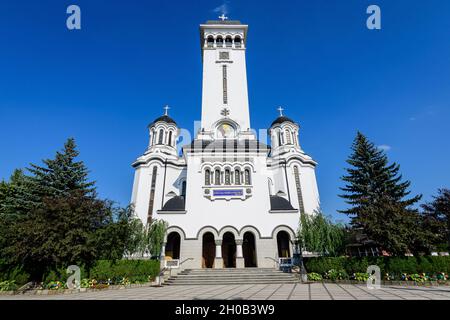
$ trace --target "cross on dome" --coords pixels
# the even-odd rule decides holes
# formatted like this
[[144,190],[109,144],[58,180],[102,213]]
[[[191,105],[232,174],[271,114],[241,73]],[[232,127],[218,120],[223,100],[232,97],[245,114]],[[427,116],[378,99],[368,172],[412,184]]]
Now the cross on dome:
[[283,115],[284,107],[283,109],[280,105],[277,110],[279,111],[280,115],[281,118]]
[[169,105],[165,105],[163,109],[165,110],[164,115],[168,116],[168,110],[170,109]]
[[222,15],[217,18],[221,19],[223,21],[228,20],[228,16],[227,18],[223,12]]

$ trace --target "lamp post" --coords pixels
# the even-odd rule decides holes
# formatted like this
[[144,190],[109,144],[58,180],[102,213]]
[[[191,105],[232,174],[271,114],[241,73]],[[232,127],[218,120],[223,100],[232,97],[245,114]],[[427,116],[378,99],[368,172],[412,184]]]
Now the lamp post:
[[293,261],[293,265],[298,266],[300,269],[300,273],[301,281],[303,282],[307,282],[307,274],[306,269],[303,262],[302,247],[302,242],[300,238],[296,237],[293,242],[294,248]]

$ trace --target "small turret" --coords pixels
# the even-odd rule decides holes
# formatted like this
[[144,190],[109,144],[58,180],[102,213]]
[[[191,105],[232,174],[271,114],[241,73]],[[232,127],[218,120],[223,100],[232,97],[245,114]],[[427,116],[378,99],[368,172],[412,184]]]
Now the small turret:
[[166,105],[164,108],[165,111],[164,114],[156,119],[148,126],[150,135],[149,148],[162,147],[167,147],[171,149],[176,149],[176,144],[179,132],[176,122],[168,115],[168,111],[170,107]]
[[278,118],[273,121],[269,130],[269,134],[271,138],[272,149],[276,150],[281,147],[291,147],[300,148],[298,139],[299,129],[299,125],[291,119],[283,114],[283,108],[279,106],[278,110],[280,114]]

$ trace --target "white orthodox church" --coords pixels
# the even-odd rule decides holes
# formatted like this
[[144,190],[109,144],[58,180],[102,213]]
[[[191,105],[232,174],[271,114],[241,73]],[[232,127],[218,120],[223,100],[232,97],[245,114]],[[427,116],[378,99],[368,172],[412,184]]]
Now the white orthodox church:
[[302,150],[299,138],[299,124],[282,114],[273,121],[269,129],[270,146],[259,141],[251,129],[247,86],[246,61],[247,25],[222,19],[200,25],[201,48],[203,65],[203,76],[201,126],[191,144],[183,146],[181,154],[177,152],[178,127],[167,111],[149,125],[150,142],[147,151],[133,163],[135,174],[132,197],[132,203],[139,218],[146,224],[156,218],[167,221],[169,226],[167,232],[162,255],[163,259],[182,261],[182,269],[218,268],[273,267],[280,257],[292,257],[294,248],[293,244],[302,214],[312,214],[319,209],[319,196],[315,173],[316,162]]

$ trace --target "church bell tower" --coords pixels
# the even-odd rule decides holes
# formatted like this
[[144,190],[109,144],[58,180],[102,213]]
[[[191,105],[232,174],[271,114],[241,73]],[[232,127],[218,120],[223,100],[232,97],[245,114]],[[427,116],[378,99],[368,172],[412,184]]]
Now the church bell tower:
[[[227,138],[227,127],[235,131],[231,134],[234,138],[238,132],[247,132],[251,129],[250,122],[247,84],[246,63],[245,52],[248,26],[238,21],[227,20],[223,14],[220,20],[208,21],[200,26],[203,68],[201,130],[206,133],[210,132],[212,137],[218,138]],[[218,137],[216,132],[221,131]],[[230,123],[225,123],[228,118]]]

